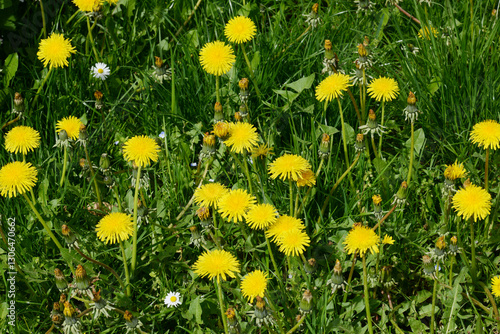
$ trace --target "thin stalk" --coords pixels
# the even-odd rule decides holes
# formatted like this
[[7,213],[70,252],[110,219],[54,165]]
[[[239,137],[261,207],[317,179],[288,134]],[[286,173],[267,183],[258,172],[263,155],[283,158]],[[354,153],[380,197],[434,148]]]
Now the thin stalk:
[[265,236],[266,242],[271,260],[279,282],[281,282],[282,275],[280,270],[276,263],[271,247],[269,240],[266,234],[264,234]]
[[483,287],[484,290],[492,306],[493,312],[495,319],[497,322],[497,328],[500,328],[500,317],[497,306],[495,300],[487,286],[482,282],[480,281],[479,283],[481,287]]
[[367,280],[366,258],[363,254],[362,258],[363,268],[363,275],[364,293],[364,297],[366,312],[368,324],[369,334],[373,334],[371,315],[369,303],[369,294]]
[[294,213],[294,217],[297,217],[299,205],[299,200],[300,188],[298,188],[297,191],[295,198],[295,203],[294,207],[295,209]]
[[294,327],[293,327],[285,334],[291,334],[297,330],[301,325],[304,321],[306,317],[306,315],[303,315],[301,318]]
[[[341,103],[339,98],[337,98],[341,120],[341,126],[343,142],[345,160],[346,162],[346,166],[350,165],[348,154],[347,143],[345,126],[344,121],[342,108]],[[348,174],[350,183],[352,188],[352,190],[355,194],[355,187],[351,176],[350,173]]]
[[216,286],[218,293],[219,304],[221,313],[221,319],[223,323],[224,329],[225,334],[228,334],[228,327],[226,317],[224,310],[224,306],[223,302],[221,285],[220,282],[216,283],[214,279],[214,283]]
[[220,76],[216,76],[216,102],[219,102],[220,104],[220,91],[219,93],[220,85]]
[[293,179],[289,178],[289,189],[290,205],[290,216],[293,216],[293,189],[292,180]]
[[102,202],[99,189],[97,182],[96,176],[95,176],[90,158],[87,147],[88,146],[84,145],[84,150],[86,155],[87,163],[88,163],[91,175],[91,177],[93,180],[94,185],[97,198],[99,204],[99,208],[102,208]]
[[133,240],[133,249],[131,265],[131,269],[132,273],[134,272],[136,267],[137,251],[137,243],[138,225],[137,218],[138,212],[137,214],[138,208],[138,201],[139,187],[141,171],[142,166],[139,165],[138,167],[135,187],[134,202],[134,208],[133,221],[134,225]]
[[[127,264],[125,251],[122,240],[121,242],[120,240],[119,244],[122,252],[122,256],[123,260],[124,268],[126,279],[126,296],[129,297],[131,296],[130,277]],[[123,282],[121,282],[122,287],[123,286]]]
[[374,137],[375,136],[371,135],[371,139],[372,147],[374,151],[374,156],[377,157],[378,155],[378,153],[375,142]]
[[35,95],[35,97],[33,101],[32,106],[35,107],[36,103],[40,93],[44,86],[50,76],[51,72],[52,72],[53,68],[54,67],[50,66],[46,76],[45,77],[37,91]]
[[[360,111],[357,104],[352,92],[350,89],[350,87],[347,87],[347,91],[353,105],[355,109],[356,114],[358,119],[359,125],[364,125],[363,120],[361,116]],[[330,68],[336,73],[338,73],[337,69],[332,65]]]
[[348,278],[347,282],[347,286],[344,292],[343,301],[341,302],[345,303],[347,299],[348,289],[350,285],[350,281],[351,282],[354,270],[355,262],[356,264],[357,253],[355,252],[352,257],[352,263]]
[[[171,49],[171,112],[175,114],[177,111],[176,104],[175,85],[175,69],[174,67],[175,61],[172,48]],[[201,0],[197,3],[201,2]],[[196,7],[195,5],[195,9],[196,11]],[[195,13],[193,11],[193,13],[191,15]]]
[[[306,205],[308,197],[311,192],[313,187],[308,187],[308,189],[299,207],[297,209],[297,203],[296,206],[295,217],[298,217],[300,214],[304,206]],[[317,178],[323,166],[324,162],[325,159],[321,159],[320,163],[316,172],[316,178]]]
[[38,219],[43,226],[46,231],[49,235],[60,251],[62,254],[62,250],[63,248],[61,244],[60,244],[56,237],[50,229],[45,221],[35,207],[26,194],[27,193],[22,193],[23,196],[32,210],[35,214]]
[[118,205],[119,211],[119,212],[123,212],[123,211],[120,198],[118,193],[117,186],[114,186],[113,189],[114,194]]
[[452,282],[453,276],[453,266],[455,258],[455,256],[451,256],[450,259],[449,277],[449,285],[452,286],[453,286]]
[[250,176],[247,159],[247,154],[246,150],[243,151],[244,167],[244,172],[246,176],[247,177],[250,194],[254,195],[253,194],[252,181]]
[[420,25],[422,23],[419,20],[407,12],[396,3],[394,3],[394,6],[402,13],[418,24]]
[[372,229],[374,230],[378,228],[390,215],[391,214],[393,213],[397,206],[397,204],[394,204],[390,211],[375,225]]
[[[194,200],[194,192],[192,196],[186,205],[176,218],[177,221],[180,220],[191,205]],[[197,188],[200,188],[205,178],[208,171],[209,167],[213,161],[213,159],[210,159],[207,163],[205,167],[205,169],[203,173],[200,181]]]
[[68,158],[67,151],[67,146],[64,146],[64,154],[63,165],[63,169],[60,182],[60,186],[62,189],[65,180],[65,176],[67,163],[67,156]]
[[325,119],[325,125],[327,125],[326,111],[328,106],[328,102],[325,100],[323,112],[323,116]]
[[366,119],[366,88],[367,84],[366,79],[366,75],[365,68],[362,69],[363,77],[362,90],[360,86],[360,102],[362,104],[361,109],[362,120]]
[[305,271],[305,266],[307,263],[307,261],[303,253],[301,253],[300,256],[303,262],[303,264],[299,266],[306,282],[308,290],[311,290],[310,283],[310,277]]
[[476,255],[475,252],[475,242],[474,231],[473,218],[471,217],[469,221],[470,223],[471,243],[471,269],[472,279],[475,283],[477,276]]
[[74,18],[79,12],[80,14],[80,11],[75,11],[73,15],[67,20],[66,25],[67,27],[69,24]]
[[490,153],[489,146],[486,150],[485,163],[485,182],[484,180],[485,186],[485,190],[488,191],[488,175],[489,157],[489,151]]
[[437,291],[437,283],[438,283],[437,279],[434,279],[434,284],[432,297],[431,316],[430,329],[430,333],[433,334],[434,332],[435,314],[435,307]]
[[277,316],[281,314],[279,313],[277,308],[274,304],[272,299],[265,291],[265,296],[267,300],[269,306],[276,316],[277,323],[280,334],[281,333],[285,334],[284,328],[282,323],[284,319],[280,316]]
[[261,94],[259,89],[258,86],[257,81],[254,74],[252,67],[246,52],[244,45],[244,43],[241,43],[240,45],[246,62],[249,70],[250,76],[254,84],[256,92],[259,98],[261,98]]
[[[382,158],[382,149],[383,133],[381,133],[380,136],[379,142],[378,157],[381,158]],[[385,107],[385,101],[382,101],[382,109],[381,122],[381,126],[384,126]]]
[[407,185],[410,186],[410,182],[412,174],[412,171],[414,159],[414,123],[412,120],[411,125],[411,137],[410,160],[407,178]]
[[44,1],[40,0],[40,6],[42,19],[43,29],[43,34],[44,38],[47,38],[47,34],[46,23],[45,15],[44,11],[43,2]]
[[96,50],[92,34],[92,29],[90,25],[90,20],[89,16],[86,16],[87,26],[88,30],[88,34],[92,48],[93,52],[97,62],[99,62],[99,56],[97,50]]

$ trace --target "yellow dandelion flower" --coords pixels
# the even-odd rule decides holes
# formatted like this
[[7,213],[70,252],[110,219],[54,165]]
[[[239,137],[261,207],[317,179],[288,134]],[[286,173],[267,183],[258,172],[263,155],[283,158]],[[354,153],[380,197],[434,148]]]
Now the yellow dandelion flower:
[[256,27],[254,23],[250,18],[242,16],[232,18],[226,25],[225,28],[225,35],[230,42],[239,44],[250,41],[256,34]]
[[378,246],[379,241],[379,237],[371,228],[364,226],[360,225],[356,225],[348,234],[344,242],[345,246],[345,250],[350,254],[352,254],[358,251],[362,257],[369,249],[372,254],[380,252]]
[[142,135],[133,137],[125,142],[123,148],[124,158],[128,161],[132,161],[138,166],[148,166],[152,161],[156,162],[158,160],[160,148],[155,140],[146,136]]
[[5,197],[15,197],[19,194],[21,195],[31,190],[37,182],[37,169],[29,163],[16,161],[7,164],[0,169],[0,194]]
[[490,148],[494,150],[498,149],[500,146],[500,124],[494,120],[488,120],[475,124],[471,133],[470,140],[475,144],[486,149]]
[[133,233],[134,229],[133,224],[133,220],[131,216],[127,214],[118,212],[114,212],[107,215],[101,219],[97,225],[95,230],[99,239],[107,244],[110,243],[110,244],[119,243],[128,239]]
[[242,221],[245,215],[248,210],[255,202],[255,198],[244,189],[236,189],[230,191],[219,200],[218,205],[218,211],[221,215],[221,216],[229,221],[237,222]]
[[248,211],[245,216],[246,223],[253,229],[257,229],[264,230],[276,222],[278,213],[275,207],[270,204],[258,204],[251,207]]
[[204,185],[203,185],[195,190],[194,195],[194,201],[199,204],[203,207],[210,207],[217,208],[218,202],[224,195],[228,193],[228,189],[223,185],[219,183],[209,183]]
[[224,140],[229,134],[231,126],[231,124],[224,121],[222,121],[214,124],[213,130],[212,132],[218,137]]
[[5,139],[5,147],[8,152],[12,153],[16,153],[20,152],[24,155],[33,150],[39,147],[40,143],[40,135],[37,131],[30,127],[26,126],[17,126],[12,129],[6,134]]
[[270,164],[269,168],[270,178],[275,179],[278,177],[283,180],[291,179],[297,181],[301,176],[302,172],[306,170],[311,168],[310,163],[305,159],[297,155],[289,154],[285,154],[274,161]]
[[390,101],[396,98],[397,94],[398,96],[399,88],[397,82],[391,78],[381,77],[371,81],[371,82],[368,86],[368,90],[369,96],[376,99],[376,101]]
[[267,274],[259,270],[255,270],[242,278],[240,286],[242,293],[242,295],[248,299],[250,303],[253,303],[254,298],[258,296],[263,298],[267,287],[267,280],[268,282]]
[[38,53],[37,52],[38,59],[43,62],[44,66],[45,67],[50,64],[50,67],[61,67],[68,66],[68,62],[67,58],[70,57],[70,53],[76,53],[75,48],[71,44],[70,40],[64,38],[63,34],[52,33],[47,39],[43,39],[40,41]]
[[390,236],[386,234],[385,236],[384,234],[384,237],[382,241],[383,244],[392,245],[393,245],[395,241],[394,240],[392,237],[393,236]]
[[452,165],[447,165],[445,170],[444,173],[445,178],[452,181],[456,180],[456,179],[465,177],[466,173],[467,173],[462,163],[458,163],[456,160]]
[[267,237],[271,239],[273,242],[277,242],[281,237],[283,233],[293,230],[304,230],[305,226],[300,219],[286,215],[283,215],[278,218],[274,224],[269,227],[265,233]]
[[492,289],[492,294],[497,297],[500,298],[500,276],[496,276],[491,279]]
[[211,251],[208,251],[201,255],[193,266],[194,272],[202,277],[208,276],[209,279],[216,278],[218,283],[221,279],[226,280],[226,275],[230,277],[235,278],[235,274],[239,272],[239,262],[233,255],[228,252],[224,250],[215,250]]
[[471,184],[457,191],[452,200],[453,204],[453,208],[457,211],[457,214],[465,219],[473,218],[475,222],[479,219],[483,219],[490,213],[491,205],[491,196],[484,188]]
[[205,45],[200,52],[200,62],[203,68],[207,73],[215,75],[220,76],[228,72],[232,67],[235,61],[235,57],[232,48],[223,42],[219,41],[216,41],[205,44]]
[[64,130],[66,131],[68,138],[75,140],[79,138],[80,126],[84,124],[77,117],[73,116],[68,116],[70,117],[65,117],[56,123],[56,132],[58,133]]
[[305,252],[305,247],[310,245],[310,239],[308,235],[304,231],[297,229],[292,229],[281,234],[279,238],[277,243],[279,247],[279,251],[283,253],[288,256],[297,256]]
[[267,144],[261,144],[256,147],[254,147],[251,151],[252,155],[251,153],[252,158],[260,159],[264,159],[265,158],[269,155],[272,155],[273,153],[273,149],[272,147],[268,147]]
[[240,153],[251,150],[257,143],[258,139],[258,134],[256,128],[251,124],[243,122],[239,122],[231,125],[229,133],[229,137],[223,142],[229,147],[230,147],[232,152]]
[[325,100],[329,102],[334,99],[342,96],[342,92],[347,90],[348,86],[353,86],[350,83],[350,79],[349,75],[344,74],[340,73],[336,73],[329,76],[322,81],[316,88],[316,99],[321,102]]
[[437,37],[439,32],[438,31],[436,28],[432,27],[431,27],[429,31],[429,27],[425,27],[418,30],[418,37],[421,39],[425,39],[430,40],[431,38],[431,31],[435,38]]
[[297,180],[296,182],[298,187],[302,187],[306,186],[311,187],[315,185],[316,183],[316,176],[314,172],[310,169],[301,172],[300,176]]
[[100,4],[102,3],[102,0],[73,0],[73,3],[78,7],[80,11],[92,12],[98,9]]

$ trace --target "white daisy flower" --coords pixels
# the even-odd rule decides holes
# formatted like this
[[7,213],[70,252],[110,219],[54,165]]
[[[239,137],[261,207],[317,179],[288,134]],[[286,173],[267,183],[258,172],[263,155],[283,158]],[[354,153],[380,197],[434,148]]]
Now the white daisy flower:
[[104,63],[96,63],[91,69],[93,77],[100,79],[104,81],[110,73],[110,70],[108,66]]
[[176,307],[182,304],[181,297],[179,292],[169,292],[165,298],[164,303],[169,307]]

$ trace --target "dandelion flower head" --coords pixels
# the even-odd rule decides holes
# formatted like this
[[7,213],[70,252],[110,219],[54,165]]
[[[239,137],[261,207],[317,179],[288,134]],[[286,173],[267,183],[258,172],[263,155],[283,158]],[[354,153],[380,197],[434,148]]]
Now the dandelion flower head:
[[240,287],[242,292],[242,295],[249,300],[250,303],[253,303],[254,298],[258,296],[263,298],[267,287],[267,280],[268,282],[267,274],[259,270],[255,270],[242,278]]
[[244,189],[235,189],[230,191],[219,200],[218,205],[218,211],[221,215],[221,216],[229,221],[237,222],[242,221],[245,215],[248,210],[255,202],[255,198]]
[[419,28],[418,34],[418,38],[430,40],[431,38],[431,31],[435,39],[438,35],[438,31],[436,28],[432,27],[430,27],[430,30],[427,26],[420,29]]
[[344,242],[345,246],[345,250],[350,254],[352,254],[358,251],[362,257],[369,249],[372,254],[380,252],[378,246],[379,241],[379,237],[371,228],[364,226],[360,225],[356,225],[348,234]]
[[458,163],[456,160],[453,164],[449,165],[447,165],[445,170],[444,173],[445,178],[452,181],[456,180],[456,179],[465,177],[466,173],[467,173],[463,165],[463,163]]
[[494,120],[487,120],[482,122],[475,124],[471,133],[470,138],[473,143],[477,145],[486,149],[490,148],[494,150],[498,149],[500,146],[500,124]]
[[297,185],[298,187],[302,187],[306,186],[311,187],[315,185],[316,183],[316,176],[314,172],[310,169],[306,169],[308,170],[302,171],[302,172],[299,179],[297,181]]
[[368,86],[368,90],[369,96],[374,98],[378,101],[390,101],[396,98],[397,94],[398,96],[399,88],[397,83],[393,78],[380,77],[379,78],[372,80]]
[[276,221],[273,225],[271,225],[265,233],[267,237],[271,239],[273,242],[279,242],[279,240],[284,233],[293,230],[304,230],[305,226],[300,219],[286,215],[281,215]]
[[242,43],[250,41],[256,34],[256,27],[254,23],[250,18],[242,16],[238,16],[233,18],[226,24],[225,29],[225,35],[231,43]]
[[269,204],[258,204],[251,207],[248,211],[245,216],[246,222],[252,229],[257,229],[264,230],[268,228],[268,227],[276,222],[278,214],[276,209],[273,205]]
[[71,44],[70,40],[64,38],[63,34],[52,33],[49,37],[40,41],[39,47],[37,55],[39,60],[43,62],[44,66],[50,65],[50,67],[61,67],[68,66],[68,57],[70,57],[71,53],[76,53],[75,48]]
[[80,127],[84,124],[77,117],[73,116],[68,116],[70,117],[65,117],[56,123],[56,132],[58,133],[64,130],[66,131],[68,138],[75,140],[79,138]]
[[100,220],[96,227],[97,237],[103,242],[112,244],[121,242],[126,240],[133,234],[134,228],[133,221],[131,216],[127,214],[119,212],[115,212],[107,215]]
[[217,208],[218,202],[224,195],[228,193],[228,189],[223,185],[216,182],[203,185],[195,190],[194,197],[194,201],[204,207],[210,207]]
[[232,48],[223,42],[219,41],[211,42],[204,45],[204,46],[200,52],[200,62],[203,68],[207,73],[219,76],[228,73],[235,61],[235,57]]
[[31,190],[37,182],[37,169],[29,163],[16,161],[7,164],[0,169],[0,194],[5,197],[15,197],[19,194],[23,194]]
[[496,276],[491,279],[492,289],[492,294],[498,298],[500,298],[500,276]]
[[322,81],[316,88],[316,99],[321,102],[325,100],[329,102],[334,99],[342,96],[342,92],[347,90],[348,87],[353,85],[350,83],[350,79],[349,75],[344,74],[340,73],[336,73],[329,76]]
[[91,12],[96,11],[102,2],[102,0],[73,0],[73,2],[79,9],[81,11]]
[[269,168],[270,178],[275,179],[278,177],[283,180],[291,179],[297,181],[301,176],[304,171],[311,168],[310,163],[305,159],[300,156],[291,154],[285,154],[274,161],[270,164]]
[[226,275],[230,277],[235,278],[235,274],[239,272],[239,263],[237,259],[230,253],[224,250],[215,250],[211,251],[208,251],[201,255],[193,266],[194,272],[202,277],[208,276],[209,279],[216,278],[218,283],[221,279],[226,280]]
[[384,237],[382,241],[383,244],[389,245],[393,245],[395,241],[394,240],[392,237],[393,236],[390,236],[386,234],[385,236],[384,234]]
[[17,126],[12,129],[6,134],[5,139],[5,147],[8,152],[12,153],[16,153],[20,152],[24,155],[40,146],[40,135],[37,131],[30,127],[26,126]]
[[146,136],[142,135],[133,137],[125,142],[123,149],[124,156],[126,160],[134,162],[138,166],[148,166],[152,160],[154,162],[158,161],[160,148],[155,140]]
[[297,256],[305,252],[305,247],[310,245],[310,239],[308,235],[302,230],[296,229],[292,229],[281,234],[277,241],[279,247],[279,251],[283,253],[288,256]]
[[240,153],[251,150],[257,144],[258,138],[258,134],[256,128],[251,124],[244,122],[240,122],[231,124],[229,132],[229,138],[223,142],[229,147],[230,147],[232,152]]
[[465,219],[473,218],[475,222],[479,219],[483,219],[490,213],[491,205],[491,196],[484,188],[471,184],[457,191],[452,200],[453,204],[453,208],[457,211],[457,214]]

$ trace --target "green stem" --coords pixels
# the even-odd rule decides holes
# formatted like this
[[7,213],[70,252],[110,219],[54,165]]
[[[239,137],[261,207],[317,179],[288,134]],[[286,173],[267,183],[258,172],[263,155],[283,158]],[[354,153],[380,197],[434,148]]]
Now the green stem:
[[217,75],[216,78],[216,102],[219,102],[220,104],[220,91],[219,93],[220,85],[220,76]]
[[102,209],[102,203],[99,188],[97,182],[96,176],[95,176],[90,158],[87,147],[88,146],[84,145],[84,149],[86,156],[87,161],[93,181],[97,198],[99,204],[99,208]]
[[173,53],[173,49],[171,47],[171,111],[174,115],[177,111],[176,104],[175,85],[175,71],[174,67],[175,61]]
[[373,334],[371,315],[369,303],[369,294],[367,280],[367,276],[366,259],[365,255],[362,256],[363,270],[363,275],[364,293],[364,297],[366,312],[368,324],[369,334]]
[[259,98],[262,96],[258,87],[257,81],[254,75],[254,73],[252,69],[251,64],[248,57],[243,43],[240,44],[240,45],[246,62],[250,73],[250,76],[254,84],[256,92]]
[[[132,296],[131,295],[130,276],[129,273],[124,246],[122,241],[120,241],[119,244],[122,252],[122,256],[123,260],[124,268],[126,279],[126,296],[128,297]],[[123,285],[123,282],[120,283]]]
[[408,187],[410,186],[410,182],[412,174],[412,171],[414,159],[414,123],[412,120],[411,125],[411,141],[410,156],[410,160],[407,178],[407,183]]
[[471,243],[471,270],[472,278],[473,282],[476,282],[477,276],[476,256],[475,251],[475,242],[474,231],[473,218],[471,217],[469,221],[470,223]]
[[97,50],[96,50],[92,34],[92,30],[90,24],[90,20],[89,16],[86,16],[88,30],[88,34],[92,48],[95,57],[97,62],[99,62],[99,56]]
[[308,290],[311,290],[310,283],[310,277],[305,271],[305,266],[307,263],[307,261],[303,253],[301,253],[300,256],[303,262],[303,264],[299,266],[306,282]]
[[35,97],[32,104],[33,108],[35,106],[38,98],[45,84],[50,76],[51,72],[52,72],[53,68],[54,67],[50,66],[46,76],[45,77],[38,89],[35,95]]
[[363,121],[365,118],[366,120],[366,86],[367,88],[366,75],[365,68],[362,69],[363,75],[362,91],[362,95],[360,98],[362,105],[361,112]]
[[293,189],[292,180],[293,179],[289,178],[289,189],[290,205],[290,216],[293,216]]
[[451,256],[450,259],[449,277],[449,285],[452,286],[453,286],[452,282],[453,278],[453,266],[455,258],[455,256]]
[[253,194],[252,181],[250,176],[247,159],[247,154],[246,150],[243,151],[244,167],[244,172],[246,176],[247,177],[250,194],[254,195]]
[[[382,149],[383,133],[381,133],[380,136],[379,142],[378,157],[381,158],[382,158]],[[381,122],[381,126],[384,126],[385,107],[385,101],[382,101],[382,109]]]
[[295,209],[294,213],[294,217],[297,217],[299,205],[297,204],[299,204],[299,200],[300,188],[298,188],[297,191],[295,198],[295,203],[294,207]]
[[264,233],[269,253],[274,269],[276,273],[276,277],[277,277],[279,282],[281,282],[282,276],[281,272],[278,267],[275,260],[271,247],[269,240],[266,234]]
[[60,182],[60,188],[62,188],[65,180],[65,176],[67,163],[67,146],[64,146],[64,154],[63,165],[63,169]]
[[483,287],[484,290],[492,306],[494,317],[497,322],[497,328],[500,328],[500,317],[497,306],[495,300],[487,286],[482,282],[480,281],[479,283],[481,287]]
[[484,184],[485,182],[485,190],[488,191],[488,176],[489,158],[489,151],[490,153],[489,146],[486,150],[485,163],[485,179]]
[[297,330],[301,325],[304,321],[306,317],[306,315],[303,315],[301,318],[294,327],[293,327],[285,334],[291,334]]
[[35,214],[38,219],[43,226],[46,231],[49,235],[60,251],[62,253],[63,248],[62,246],[57,239],[50,229],[47,224],[36,209],[33,204],[25,193],[22,193],[23,196],[32,210]]
[[434,332],[435,314],[435,307],[437,291],[437,283],[438,283],[437,279],[434,279],[434,284],[432,298],[431,314],[430,333],[433,334]]
[[377,149],[376,146],[374,139],[374,136],[372,135],[370,136],[371,138],[372,147],[374,151],[374,156],[377,157],[378,155]]
[[344,304],[347,300],[348,288],[349,290],[350,283],[352,279],[355,265],[357,256],[357,253],[354,253],[352,257],[352,262],[351,267],[348,278],[346,287],[343,298],[343,302]]
[[42,19],[43,29],[43,34],[44,38],[47,38],[47,34],[46,23],[45,15],[44,11],[43,2],[44,1],[40,0],[40,6]]
[[116,184],[113,188],[113,191],[115,195],[115,199],[116,198],[119,210],[119,212],[123,212],[123,211],[120,198],[118,192]]
[[[343,142],[345,160],[346,162],[346,166],[349,166],[350,164],[348,156],[347,142],[345,126],[344,121],[342,108],[341,104],[340,99],[337,98],[341,120],[341,126]],[[353,193],[355,193],[355,187],[351,176],[350,173],[348,174]]]
[[216,283],[214,279],[214,283],[216,286],[218,293],[219,304],[220,308],[223,325],[225,334],[228,334],[228,327],[226,317],[224,310],[224,306],[223,302],[221,285],[220,282],[218,282]]
[[134,206],[133,221],[134,225],[133,240],[133,249],[131,265],[131,271],[132,273],[136,270],[137,249],[138,225],[137,218],[138,212],[137,214],[138,208],[138,199],[141,170],[142,166],[138,166],[136,181],[135,187],[134,202]]

